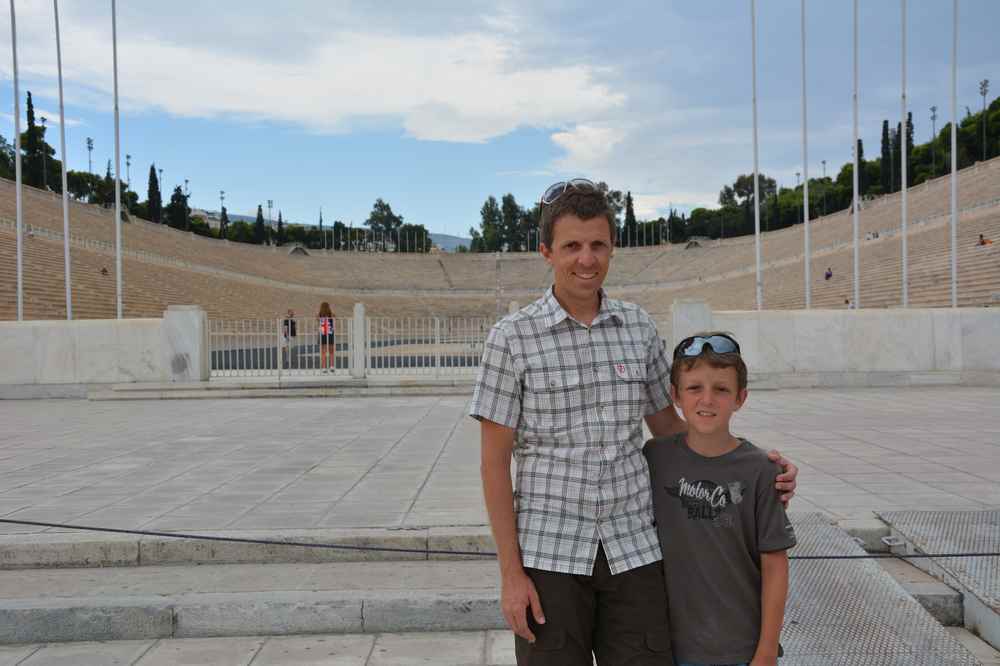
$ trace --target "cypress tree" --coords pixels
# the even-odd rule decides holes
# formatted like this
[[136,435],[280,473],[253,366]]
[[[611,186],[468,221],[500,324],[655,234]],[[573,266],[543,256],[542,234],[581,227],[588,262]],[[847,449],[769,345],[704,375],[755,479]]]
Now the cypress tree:
[[226,239],[229,224],[229,220],[226,207],[222,206],[220,214],[220,218],[219,237],[222,239]]
[[891,146],[888,120],[883,120],[881,142],[880,177],[880,182],[883,193],[889,193],[892,187],[891,170]]
[[633,200],[629,190],[625,197],[625,213],[623,233],[625,237],[623,241],[623,245],[628,246],[639,244],[637,223],[634,211]]
[[257,213],[254,225],[253,242],[257,244],[263,244],[265,241],[266,232],[264,219],[262,211],[262,207],[259,203]]
[[914,128],[912,118],[912,112],[908,112],[907,117],[905,139],[906,139],[907,161],[907,187],[912,186],[914,171],[913,165],[914,145]]
[[282,213],[279,209],[279,215],[277,223],[277,245],[280,246],[284,244],[286,240],[285,235],[285,231],[283,221]]
[[27,123],[24,146],[26,167],[24,175],[24,183],[30,186],[38,187],[42,186],[41,159],[41,153],[39,135],[39,129],[36,123],[33,102],[32,93],[28,90],[26,107]]
[[866,177],[866,170],[864,157],[863,140],[859,138],[857,142],[857,151],[859,170],[858,174],[859,190],[859,196],[862,196],[866,194],[868,189],[868,180]]
[[147,193],[147,201],[148,213],[151,221],[158,224],[162,222],[162,197],[160,187],[156,173],[155,163],[150,165]]
[[893,171],[892,178],[893,192],[901,190],[902,150],[902,143],[903,137],[901,124],[897,122],[897,127],[892,137]]

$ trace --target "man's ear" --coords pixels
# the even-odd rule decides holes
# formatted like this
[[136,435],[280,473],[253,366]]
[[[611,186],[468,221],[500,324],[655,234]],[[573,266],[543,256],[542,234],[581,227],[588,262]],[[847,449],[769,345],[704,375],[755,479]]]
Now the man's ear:
[[539,251],[547,262],[551,259],[552,250],[544,243],[539,243]]

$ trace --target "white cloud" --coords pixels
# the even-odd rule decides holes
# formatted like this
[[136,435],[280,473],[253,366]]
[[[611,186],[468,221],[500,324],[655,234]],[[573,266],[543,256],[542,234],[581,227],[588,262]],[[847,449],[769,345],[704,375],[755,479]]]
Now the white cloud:
[[[522,127],[552,127],[585,121],[624,103],[624,96],[595,80],[595,69],[582,64],[518,66],[517,20],[507,13],[485,21],[492,29],[471,29],[455,34],[402,34],[383,32],[366,25],[335,26],[321,43],[299,49],[293,40],[282,57],[240,49],[219,50],[216,44],[182,43],[142,32],[119,31],[119,88],[122,108],[134,111],[152,108],[187,117],[225,117],[293,123],[319,133],[343,132],[358,124],[391,124],[402,126],[408,135],[421,140],[482,142]],[[111,96],[110,45],[105,26],[80,20],[63,28],[64,52],[68,54],[64,73],[68,83],[89,92],[84,101]],[[30,5],[19,15],[21,74],[55,78],[54,58],[47,48],[51,31],[46,10]]]

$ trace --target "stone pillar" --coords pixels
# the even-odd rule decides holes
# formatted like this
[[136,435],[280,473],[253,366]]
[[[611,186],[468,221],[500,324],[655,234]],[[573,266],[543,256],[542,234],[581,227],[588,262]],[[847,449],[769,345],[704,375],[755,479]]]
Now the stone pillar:
[[207,313],[199,306],[187,305],[173,305],[168,307],[163,317],[163,364],[170,382],[187,382],[208,381],[210,376],[210,345]]
[[350,374],[352,378],[366,378],[367,333],[365,307],[364,303],[355,303],[353,312],[351,345],[350,354]]
[[711,309],[707,302],[696,299],[677,299],[672,306],[672,340],[667,340],[668,353],[672,352],[673,346],[683,339],[696,333],[711,331],[713,318]]

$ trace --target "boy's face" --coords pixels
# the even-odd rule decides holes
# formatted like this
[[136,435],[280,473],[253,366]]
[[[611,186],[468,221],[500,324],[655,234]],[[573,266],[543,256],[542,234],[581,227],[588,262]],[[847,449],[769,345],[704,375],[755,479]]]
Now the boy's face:
[[699,359],[690,370],[680,372],[678,386],[671,386],[671,395],[675,403],[680,409],[691,430],[706,435],[728,434],[730,421],[733,414],[741,408],[747,397],[747,389],[738,389],[738,374],[735,368],[716,368]]
[[556,292],[577,301],[585,301],[596,296],[607,274],[613,247],[608,220],[601,215],[584,221],[572,214],[564,214],[558,218],[553,227],[553,240],[551,249],[542,243],[539,250],[552,268]]

